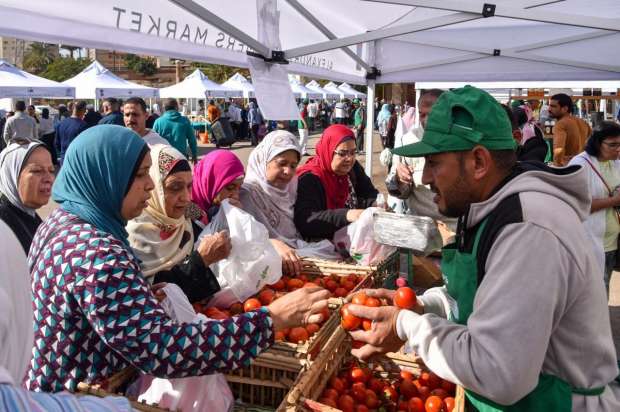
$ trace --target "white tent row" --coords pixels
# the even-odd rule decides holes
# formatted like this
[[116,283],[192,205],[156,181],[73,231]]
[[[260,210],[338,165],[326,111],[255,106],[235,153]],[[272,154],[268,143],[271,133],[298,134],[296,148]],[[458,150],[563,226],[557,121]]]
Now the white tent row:
[[242,91],[230,88],[210,80],[200,69],[197,69],[180,82],[174,85],[159,89],[159,95],[163,98],[176,98],[199,99],[207,97],[221,98],[242,97],[243,95]]
[[22,71],[4,60],[0,59],[0,98],[32,98],[36,97],[47,98],[73,98],[75,95],[75,88]]
[[[379,83],[404,82],[473,81],[620,80],[620,53],[614,53],[620,43],[620,2],[616,0],[495,0],[491,2],[480,0],[264,0],[249,1],[244,7],[230,7],[230,1],[216,0],[135,0],[122,6],[115,0],[101,0],[84,5],[81,0],[64,0],[51,9],[45,0],[0,0],[0,35],[153,55],[160,55],[244,67],[248,67],[246,52],[251,50],[266,59],[287,60],[287,72],[311,77],[368,85],[367,101],[374,101],[374,84]],[[276,53],[258,40],[266,32],[278,37],[272,44],[280,44],[282,53]],[[368,104],[368,137],[372,132],[373,104]],[[372,160],[367,156],[367,169]]]
[[237,90],[241,92],[244,98],[255,98],[254,86],[244,76],[237,72],[221,85],[232,89]]
[[77,75],[63,82],[63,85],[75,88],[75,98],[80,99],[104,99],[108,97],[128,98],[130,97],[157,98],[159,95],[158,89],[144,86],[139,84],[128,81],[117,76],[97,61],[93,61],[90,65]]

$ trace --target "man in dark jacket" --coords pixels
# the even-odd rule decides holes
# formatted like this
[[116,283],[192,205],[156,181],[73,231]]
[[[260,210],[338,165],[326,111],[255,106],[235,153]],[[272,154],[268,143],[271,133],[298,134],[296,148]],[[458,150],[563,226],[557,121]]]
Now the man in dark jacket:
[[85,115],[84,120],[89,128],[96,125],[101,121],[102,117],[102,116],[99,112],[95,110],[93,105],[87,105],[87,110]]
[[118,99],[110,97],[105,99],[102,105],[104,116],[97,124],[110,124],[122,126],[124,127],[124,121],[122,113],[120,111],[120,102]]
[[56,136],[56,140],[55,142],[57,150],[60,155],[60,163],[62,164],[66,151],[71,143],[80,133],[88,128],[87,124],[83,119],[86,112],[86,101],[78,101],[73,107],[72,117],[66,118],[56,125],[55,130]]

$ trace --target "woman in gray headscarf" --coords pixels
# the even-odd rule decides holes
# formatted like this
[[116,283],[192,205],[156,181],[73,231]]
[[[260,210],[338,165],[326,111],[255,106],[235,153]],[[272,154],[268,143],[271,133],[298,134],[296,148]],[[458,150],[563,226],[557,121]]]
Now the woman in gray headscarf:
[[55,170],[50,153],[44,144],[38,141],[31,142],[19,141],[11,144],[0,153],[0,217],[12,230],[20,242],[27,255],[37,229],[42,221],[35,211],[48,203],[51,193]]

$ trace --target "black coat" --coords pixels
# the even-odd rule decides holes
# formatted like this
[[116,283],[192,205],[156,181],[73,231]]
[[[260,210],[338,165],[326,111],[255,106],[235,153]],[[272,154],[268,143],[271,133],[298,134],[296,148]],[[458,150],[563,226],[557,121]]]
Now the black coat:
[[523,146],[519,146],[517,150],[517,157],[519,161],[529,161],[536,160],[534,161],[544,162],[549,148],[542,136],[537,133],[536,135],[527,140]]
[[[297,198],[294,208],[294,222],[302,237],[307,240],[332,239],[337,230],[349,224],[346,218],[347,213],[349,209],[345,208],[339,209],[327,209],[327,204],[325,190],[319,178],[311,173],[306,173],[300,177],[298,183]],[[378,193],[360,164],[356,162],[349,174],[357,197],[357,208],[364,209],[371,206],[376,200]]]
[[12,230],[18,239],[24,250],[26,255],[28,255],[31,243],[38,228],[42,221],[40,217],[35,212],[35,216],[32,216],[24,212],[15,206],[3,195],[0,198],[0,217]]

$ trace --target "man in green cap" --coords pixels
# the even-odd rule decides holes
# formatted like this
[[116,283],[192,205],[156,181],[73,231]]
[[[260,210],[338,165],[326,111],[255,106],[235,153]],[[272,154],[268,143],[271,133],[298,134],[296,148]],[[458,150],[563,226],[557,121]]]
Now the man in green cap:
[[358,153],[363,153],[364,147],[364,134],[366,122],[366,115],[364,107],[361,104],[359,99],[354,99],[352,103],[353,103],[354,113],[354,126],[357,148]]
[[[469,403],[481,411],[620,411],[620,384],[614,381],[618,374],[602,272],[583,224],[590,212],[587,171],[579,167],[552,169],[541,163],[517,163],[511,125],[502,107],[487,92],[467,86],[442,94],[432,109],[421,141],[398,149],[399,155],[426,158],[422,183],[431,185],[440,213],[459,218],[456,242],[443,248],[442,264],[445,286],[430,289],[418,298],[418,306],[411,311],[390,306],[374,308],[352,304],[350,314],[372,320],[372,330],[350,332],[353,339],[367,343],[362,347],[351,351],[356,357],[367,358],[377,353],[397,350],[404,344],[419,355],[430,369],[443,378],[464,386]],[[368,290],[368,295],[392,300],[395,291]]]

